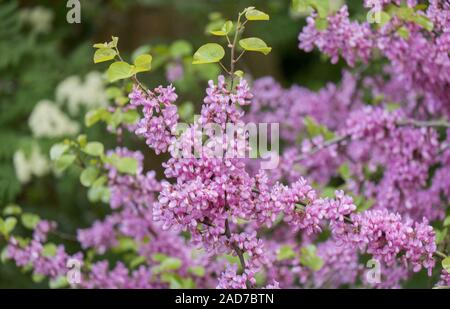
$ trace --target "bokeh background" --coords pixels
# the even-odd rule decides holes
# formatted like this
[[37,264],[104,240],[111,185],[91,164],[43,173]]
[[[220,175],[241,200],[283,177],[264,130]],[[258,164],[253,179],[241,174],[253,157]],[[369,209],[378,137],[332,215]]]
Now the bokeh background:
[[[76,132],[87,132],[91,140],[102,140],[110,148],[115,147],[116,141],[101,125],[88,129],[84,127],[84,115],[89,109],[97,107],[106,101],[102,74],[105,66],[92,64],[93,43],[108,41],[112,35],[120,37],[119,48],[127,58],[140,51],[147,50],[154,56],[152,73],[143,75],[143,81],[150,87],[173,80],[186,113],[190,114],[200,106],[207,80],[217,75],[219,68],[213,65],[197,68],[190,65],[192,53],[205,42],[217,40],[208,36],[207,29],[225,19],[235,19],[236,14],[244,8],[253,5],[270,14],[271,20],[267,23],[256,23],[250,27],[249,34],[256,33],[274,48],[268,58],[253,52],[242,61],[242,68],[254,78],[270,75],[286,86],[299,84],[316,90],[328,83],[339,81],[343,65],[332,65],[317,53],[306,54],[298,49],[298,34],[305,22],[304,17],[294,13],[289,0],[81,0],[81,24],[68,24],[66,0],[31,1],[23,0],[0,0],[0,211],[9,205],[16,204],[29,211],[59,222],[61,231],[74,235],[77,227],[87,227],[96,218],[104,216],[107,209],[104,205],[90,202],[78,180],[78,171],[71,171],[60,177],[53,172],[49,162],[48,153],[52,144]],[[0,264],[0,288],[46,288],[48,283],[30,281],[30,275],[6,261]],[[146,155],[146,167],[157,170],[161,177],[160,163],[166,158],[152,156],[142,141],[126,135],[127,145],[133,149],[141,149]],[[39,113],[54,113],[64,120],[60,125],[63,133],[42,131]],[[353,16],[364,14],[359,1],[347,1]],[[0,241],[0,251],[6,245]],[[343,1],[336,0],[337,5]]]

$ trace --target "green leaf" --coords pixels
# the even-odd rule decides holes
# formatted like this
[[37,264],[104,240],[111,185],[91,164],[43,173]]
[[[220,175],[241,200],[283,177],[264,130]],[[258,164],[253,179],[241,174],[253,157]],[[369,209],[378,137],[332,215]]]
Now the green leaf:
[[442,263],[442,267],[448,272],[450,273],[450,257],[445,257],[447,258],[443,259]]
[[253,37],[249,38],[247,38],[239,40],[239,45],[245,50],[250,51],[254,51],[263,53],[265,55],[269,54],[271,52],[272,48],[267,46],[267,45],[264,41],[259,38]]
[[115,155],[111,155],[108,159],[108,162],[116,168],[119,172],[133,175],[137,173],[138,163],[136,159],[131,157],[121,157],[117,155],[113,154]]
[[43,246],[42,255],[45,257],[54,257],[56,255],[57,251],[57,247],[56,245],[52,243],[49,243]]
[[351,174],[349,166],[346,162],[339,167],[339,173],[341,177],[345,180],[348,180],[351,176]]
[[118,61],[120,62],[115,62],[111,64],[107,71],[107,77],[109,81],[110,82],[114,82],[119,80],[128,78],[134,75],[134,66],[122,61]]
[[160,253],[156,253],[152,255],[152,259],[157,262],[161,262],[160,263],[164,261],[164,260],[168,258],[168,256],[164,254]]
[[375,200],[373,199],[367,199],[363,197],[362,198],[361,202],[357,205],[357,212],[363,212],[369,209],[375,204]]
[[99,48],[101,49],[97,49],[94,55],[94,63],[98,63],[107,61],[112,60],[114,59],[117,54],[115,50],[110,48]]
[[277,255],[277,260],[280,261],[286,260],[290,259],[295,258],[296,255],[294,251],[291,246],[287,245],[284,245],[280,247],[280,248]]
[[263,12],[256,9],[249,9],[251,10],[247,10],[245,14],[246,19],[250,21],[265,21],[270,19],[270,16],[267,14]]
[[108,43],[109,42],[101,43],[97,43],[92,46],[95,48],[116,48],[118,43],[119,38],[114,36],[112,36],[112,41]]
[[23,213],[21,217],[21,222],[24,227],[31,230],[34,230],[37,225],[40,221],[40,217],[37,215],[29,213]]
[[213,30],[209,32],[212,34],[218,36],[225,36],[232,30],[233,24],[231,21],[226,21],[223,25],[219,30]]
[[204,277],[204,276],[206,272],[205,268],[201,266],[193,266],[188,268],[188,271],[192,274],[199,277]]
[[69,284],[66,278],[67,277],[63,275],[61,276],[60,276],[55,279],[50,280],[49,285],[50,288],[52,289],[56,289],[63,288],[69,286]]
[[193,103],[188,101],[189,102],[185,102],[180,106],[179,111],[180,118],[185,121],[190,121],[194,114],[194,107]]
[[103,155],[104,151],[104,147],[102,143],[98,142],[90,142],[86,144],[86,146],[81,150],[84,152],[92,156],[98,156],[96,157]]
[[385,25],[391,20],[391,16],[387,13],[383,11],[381,11],[380,13],[379,11],[380,17],[380,26],[384,26]]
[[329,0],[293,0],[292,7],[294,11],[302,13],[307,11],[307,10],[311,8],[315,10],[318,14],[319,18],[323,19],[327,17],[329,14],[331,10],[330,8],[330,4]]
[[304,119],[304,124],[306,128],[308,135],[312,138],[321,135],[322,130],[321,130],[320,126],[315,120],[315,119],[309,116],[306,116]]
[[328,20],[325,18],[317,18],[315,21],[315,25],[317,30],[322,31],[327,29],[328,27]]
[[181,289],[181,283],[178,275],[171,273],[165,273],[161,275],[161,281],[167,283],[169,283],[169,288],[172,289]]
[[4,247],[0,254],[0,260],[2,263],[6,263],[10,258],[9,257],[8,251],[8,247]]
[[443,223],[444,226],[450,226],[450,215],[446,217]]
[[114,99],[118,97],[122,96],[122,90],[120,88],[116,87],[108,87],[105,91],[106,96],[110,99]]
[[238,70],[234,72],[235,75],[241,78],[244,76],[244,72],[242,70]]
[[412,21],[421,26],[425,29],[430,32],[434,29],[434,25],[432,21],[425,16],[416,14],[412,17]]
[[386,109],[390,112],[400,109],[401,105],[400,107],[400,104],[396,103],[387,103],[386,105]]
[[69,148],[69,145],[63,144],[64,143],[60,143],[53,145],[50,151],[50,158],[55,161],[59,159]]
[[85,169],[84,169],[80,175],[80,181],[82,185],[86,187],[90,187],[94,182],[96,180],[99,173],[97,169],[94,167],[91,166]]
[[435,240],[436,244],[438,245],[442,243],[445,239],[448,233],[448,228],[444,228],[443,230],[435,230],[435,235],[436,233]]
[[317,271],[321,269],[324,263],[324,262],[320,257],[316,255],[316,247],[313,245],[308,245],[308,246],[301,248],[301,252],[300,259],[301,264],[307,267],[308,267],[314,271]]
[[108,43],[108,47],[112,48],[116,48],[118,44],[119,39],[118,37],[112,36],[112,41]]
[[64,171],[66,169],[71,165],[72,165],[75,160],[76,160],[76,155],[66,154],[64,155],[63,155],[58,159],[55,162],[55,168],[60,172]]
[[160,265],[154,267],[153,270],[154,273],[157,274],[164,272],[177,270],[178,269],[182,266],[182,262],[180,259],[171,257],[168,257],[162,261]]
[[88,127],[90,127],[96,123],[101,120],[105,120],[105,121],[110,117],[110,113],[104,108],[98,108],[100,109],[92,110],[88,111],[85,116],[85,125]]
[[122,115],[122,119],[124,123],[129,124],[135,124],[140,118],[140,114],[135,110],[126,110]]
[[132,269],[136,268],[137,266],[142,265],[146,263],[146,257],[142,256],[137,256],[131,260],[129,264]]
[[193,57],[193,64],[199,64],[214,63],[218,62],[225,56],[225,52],[223,48],[223,47],[216,43],[209,43],[200,47],[195,53]]
[[129,251],[136,252],[138,251],[138,246],[135,240],[131,238],[127,237],[120,237],[118,240],[118,244],[113,249],[113,251],[117,253],[121,253]]
[[177,58],[179,58],[193,54],[192,53],[192,47],[190,43],[184,40],[176,40],[170,47],[169,51],[172,57]]
[[399,28],[398,28],[396,32],[400,37],[406,40],[409,39],[410,35],[410,33],[409,29],[403,26]]
[[311,7],[310,5],[310,1],[302,0],[293,0],[292,3],[292,9],[294,12],[303,13],[307,12]]
[[108,187],[102,186],[94,186],[94,185],[89,189],[88,193],[88,197],[89,201],[93,202],[97,202],[101,201],[105,203],[108,203],[110,198],[110,192]]
[[14,229],[17,223],[17,219],[13,217],[10,217],[4,220],[1,217],[0,220],[0,234],[4,235],[6,237],[10,236],[9,235]]
[[81,134],[77,136],[77,142],[79,143],[80,147],[85,147],[87,143],[87,136],[85,134]]
[[43,281],[46,277],[45,276],[41,274],[33,273],[32,277],[32,281],[35,283],[39,283]]
[[134,63],[135,67],[134,69],[134,73],[149,71],[151,70],[152,56],[149,54],[142,54],[144,55],[140,55],[135,59]]
[[7,205],[3,211],[3,214],[6,216],[17,215],[21,214],[22,210],[20,206],[13,204],[9,204],[11,205]]

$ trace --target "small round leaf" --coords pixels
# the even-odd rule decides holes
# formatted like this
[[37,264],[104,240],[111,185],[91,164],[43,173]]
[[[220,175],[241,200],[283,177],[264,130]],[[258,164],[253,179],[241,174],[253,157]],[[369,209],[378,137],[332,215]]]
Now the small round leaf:
[[249,38],[243,39],[239,41],[240,46],[245,50],[250,51],[260,52],[264,54],[265,55],[269,54],[271,52],[272,48],[267,46],[267,45],[264,41],[259,38],[253,37]]
[[193,64],[198,64],[215,63],[220,61],[225,55],[225,51],[222,46],[216,43],[209,43],[200,47],[196,52],[193,57]]

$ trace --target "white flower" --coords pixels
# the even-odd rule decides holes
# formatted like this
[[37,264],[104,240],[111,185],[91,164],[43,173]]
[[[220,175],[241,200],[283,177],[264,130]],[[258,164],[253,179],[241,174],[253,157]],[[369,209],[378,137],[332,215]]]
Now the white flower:
[[84,83],[78,76],[71,76],[62,81],[58,86],[56,90],[56,101],[60,104],[66,104],[70,114],[75,115],[79,113],[80,107],[84,106],[87,110],[105,106],[108,100],[105,95],[104,82],[102,75],[98,72],[93,71],[86,75]]
[[20,14],[22,21],[30,25],[31,30],[36,33],[43,33],[45,34],[50,32],[52,27],[52,23],[54,16],[52,11],[46,8],[41,6],[37,6],[37,7],[29,9],[23,9]]
[[42,137],[55,138],[70,135],[76,135],[79,131],[79,125],[66,116],[54,103],[48,100],[41,100],[35,107],[28,120],[29,126],[35,137]]
[[34,145],[31,154],[28,158],[23,150],[19,150],[14,153],[13,160],[17,178],[22,183],[26,183],[30,181],[33,175],[41,177],[49,173],[50,169],[50,163],[46,157],[41,153],[40,148],[36,145]]

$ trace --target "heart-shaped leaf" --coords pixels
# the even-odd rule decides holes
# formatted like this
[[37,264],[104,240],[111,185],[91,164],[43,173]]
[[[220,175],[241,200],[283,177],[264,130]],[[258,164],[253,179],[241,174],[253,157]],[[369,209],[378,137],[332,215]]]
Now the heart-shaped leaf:
[[248,38],[240,40],[239,43],[241,47],[245,50],[250,51],[260,52],[264,54],[265,55],[269,54],[271,52],[272,48],[267,46],[267,45],[262,39],[254,37],[250,38]]
[[249,9],[251,10],[247,10],[245,14],[246,19],[252,21],[263,21],[271,19],[269,18],[271,17],[267,14],[263,12],[256,9]]
[[98,63],[108,61],[114,59],[116,55],[117,54],[115,50],[111,48],[99,48],[101,49],[97,49],[94,55],[94,63]]
[[199,64],[214,63],[218,62],[225,56],[225,52],[223,48],[223,47],[216,43],[209,43],[200,47],[196,52],[193,57],[193,64]]
[[107,71],[107,75],[108,79],[110,82],[114,82],[121,79],[125,79],[130,77],[133,76],[134,72],[134,66],[122,61],[118,61],[120,62],[116,62],[112,63]]

